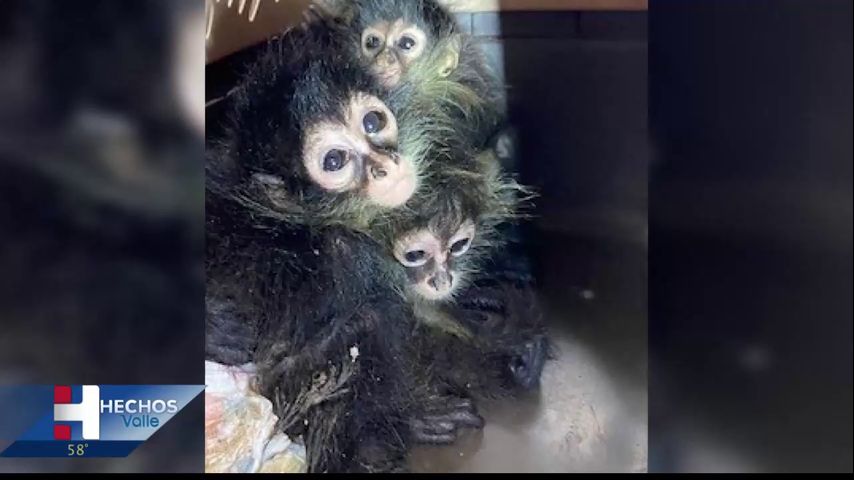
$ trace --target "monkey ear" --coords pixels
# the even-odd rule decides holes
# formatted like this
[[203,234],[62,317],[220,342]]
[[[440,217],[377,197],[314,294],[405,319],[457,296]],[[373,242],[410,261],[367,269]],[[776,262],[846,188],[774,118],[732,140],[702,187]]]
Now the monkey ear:
[[448,76],[455,71],[459,63],[460,52],[462,44],[462,34],[453,34],[447,41],[444,53],[439,66],[439,75],[444,78]]

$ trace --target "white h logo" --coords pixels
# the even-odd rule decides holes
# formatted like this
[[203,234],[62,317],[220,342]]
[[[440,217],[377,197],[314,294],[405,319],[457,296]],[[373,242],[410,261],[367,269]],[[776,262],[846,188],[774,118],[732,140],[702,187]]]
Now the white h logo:
[[82,402],[78,404],[54,404],[54,421],[77,421],[82,422],[82,438],[88,440],[98,440],[100,435],[100,412],[99,408],[100,402],[100,393],[98,385],[82,385]]

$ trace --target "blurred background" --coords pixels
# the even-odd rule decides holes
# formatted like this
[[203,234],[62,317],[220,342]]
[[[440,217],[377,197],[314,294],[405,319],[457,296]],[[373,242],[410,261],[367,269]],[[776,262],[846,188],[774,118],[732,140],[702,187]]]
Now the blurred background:
[[[0,6],[0,106],[0,358],[0,384],[146,384],[203,384],[203,145],[204,5],[202,1],[138,0],[69,2],[41,0],[4,0]],[[198,399],[127,459],[1,459],[0,471],[201,471],[203,463],[202,401]]]
[[657,0],[650,3],[649,46],[650,128],[656,152],[650,179],[649,327],[650,349],[650,471],[852,471],[852,215],[852,1],[754,0],[749,1]]
[[[487,428],[451,449],[417,451],[412,460],[421,471],[644,471],[689,471],[852,471],[852,4],[851,0],[649,1],[615,0],[453,0],[462,25],[483,40],[489,60],[508,84],[510,114],[519,133],[517,168],[523,180],[541,190],[536,219],[526,231],[551,328],[557,338],[560,357],[546,368],[541,394],[509,408],[489,407]],[[202,0],[91,0],[84,2],[5,0],[0,5],[0,288],[0,383],[203,383],[203,202],[204,74],[208,101],[228,92],[237,51],[276,31],[301,1],[215,2],[214,16]],[[0,471],[201,471],[204,465],[201,397],[127,459],[41,460],[1,459]],[[221,31],[235,31],[237,40],[222,40]]]

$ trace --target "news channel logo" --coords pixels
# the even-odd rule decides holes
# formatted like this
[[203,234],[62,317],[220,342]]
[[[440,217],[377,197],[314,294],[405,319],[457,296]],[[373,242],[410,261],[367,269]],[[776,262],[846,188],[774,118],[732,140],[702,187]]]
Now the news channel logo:
[[12,392],[4,393],[2,416],[15,415],[15,423],[19,425],[12,443],[0,453],[0,457],[125,457],[148,439],[204,390],[203,385],[55,385],[51,386],[18,387]]

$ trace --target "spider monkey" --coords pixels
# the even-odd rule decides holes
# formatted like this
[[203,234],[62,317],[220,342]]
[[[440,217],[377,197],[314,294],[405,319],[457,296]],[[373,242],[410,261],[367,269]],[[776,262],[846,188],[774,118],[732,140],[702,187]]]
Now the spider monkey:
[[[332,22],[313,22],[278,39],[250,67],[232,98],[223,138],[214,143],[207,167],[207,357],[228,364],[255,362],[260,369],[260,390],[275,403],[282,431],[305,438],[310,471],[404,471],[406,451],[414,442],[449,443],[459,427],[479,427],[482,423],[469,397],[478,389],[445,375],[423,374],[423,362],[445,362],[453,367],[456,359],[495,359],[487,379],[500,378],[514,359],[525,358],[512,341],[514,321],[483,327],[454,320],[464,330],[483,337],[483,343],[423,333],[423,302],[413,301],[410,289],[429,300],[441,300],[457,290],[472,291],[455,282],[448,265],[435,262],[426,276],[409,269],[422,259],[407,258],[411,229],[427,213],[438,213],[445,258],[459,257],[490,237],[489,232],[513,212],[505,193],[516,185],[501,176],[496,164],[475,155],[474,134],[449,134],[449,124],[471,125],[467,117],[442,108],[425,117],[441,127],[419,131],[415,113],[426,92],[403,84],[396,91],[366,69],[358,57],[347,56],[347,31]],[[472,310],[477,319],[484,315],[483,292],[465,295],[458,311]],[[511,378],[539,378],[538,353],[525,364],[530,374]],[[452,356],[433,356],[446,340]],[[488,364],[470,364],[469,374]]]
[[[412,442],[435,441],[434,426],[452,422],[476,425],[481,421],[467,402],[424,395],[412,370],[410,340],[414,317],[399,288],[402,270],[364,230],[373,217],[393,209],[412,195],[415,164],[397,145],[395,117],[381,99],[382,93],[360,69],[340,55],[334,29],[316,24],[287,34],[250,68],[244,81],[235,94],[224,135],[211,150],[207,165],[207,358],[229,364],[252,362],[258,366],[261,392],[274,401],[282,431],[305,438],[310,471],[398,471],[405,467],[405,454]],[[382,182],[395,180],[388,188]]]
[[[447,140],[453,140],[455,149],[469,148],[470,157],[482,149],[504,120],[506,103],[503,88],[487,64],[476,39],[464,33],[450,13],[435,0],[318,0],[317,16],[331,17],[349,29],[348,45],[351,53],[392,95],[391,101],[398,106],[397,115],[401,125],[410,125],[414,134],[408,141],[402,133],[402,142],[435,141],[434,133],[444,133]],[[449,128],[455,134],[447,136]]]
[[[422,361],[433,366],[445,364],[454,367],[436,370],[478,377],[452,383],[469,387],[455,390],[476,397],[504,396],[536,386],[549,350],[528,266],[524,264],[524,254],[506,255],[508,235],[517,232],[511,221],[532,193],[500,170],[512,162],[506,139],[512,139],[512,130],[505,129],[503,89],[487,66],[475,40],[462,32],[449,12],[434,0],[358,0],[341,14],[352,30],[351,46],[368,70],[391,90],[391,102],[399,117],[401,144],[429,160],[429,173],[423,182],[430,186],[417,193],[412,204],[419,207],[402,213],[408,220],[392,219],[392,254],[406,267],[417,314],[438,330],[421,323]],[[444,358],[436,352],[455,352]]]
[[518,249],[518,240],[510,238],[507,231],[523,206],[518,194],[524,190],[494,171],[479,190],[468,184],[459,189],[447,184],[441,193],[425,201],[419,211],[393,225],[392,254],[406,270],[407,296],[419,321],[415,339],[418,364],[430,365],[436,374],[424,382],[444,393],[474,399],[507,397],[536,387],[546,359],[550,352],[531,276],[525,275],[528,266],[515,264],[515,257],[503,253],[509,248]]

